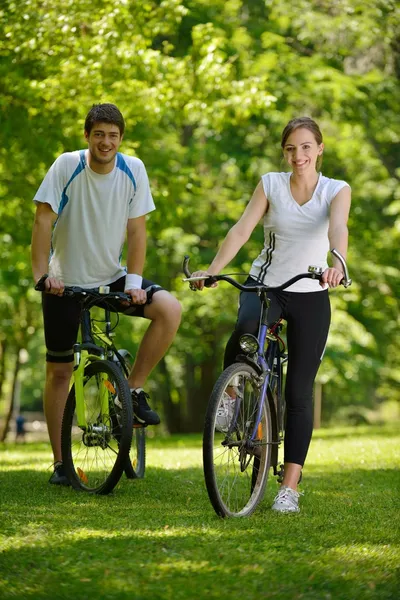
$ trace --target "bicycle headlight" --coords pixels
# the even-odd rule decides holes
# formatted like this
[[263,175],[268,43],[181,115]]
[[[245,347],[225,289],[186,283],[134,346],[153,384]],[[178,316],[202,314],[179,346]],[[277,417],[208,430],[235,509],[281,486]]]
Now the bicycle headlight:
[[254,354],[258,351],[259,347],[259,344],[257,339],[254,335],[250,334],[245,334],[240,337],[239,344],[244,353],[249,354]]

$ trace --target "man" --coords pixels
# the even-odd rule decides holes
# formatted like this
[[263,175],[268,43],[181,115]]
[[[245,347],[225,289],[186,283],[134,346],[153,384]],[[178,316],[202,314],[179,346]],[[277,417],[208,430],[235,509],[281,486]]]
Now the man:
[[[32,235],[32,267],[35,283],[45,275],[45,292],[42,300],[46,346],[46,381],[44,395],[44,409],[54,456],[54,470],[49,483],[68,485],[61,459],[61,423],[73,367],[73,345],[76,340],[79,323],[79,306],[76,300],[62,296],[64,285],[75,285],[88,288],[111,284],[111,289],[129,292],[135,308],[129,312],[151,321],[139,348],[133,368],[128,380],[131,389],[134,413],[137,420],[143,424],[154,425],[160,422],[159,416],[148,404],[143,387],[150,372],[164,355],[174,338],[180,322],[181,308],[177,300],[166,291],[158,287],[150,305],[146,305],[145,289],[153,283],[142,277],[146,252],[146,215],[155,209],[145,167],[141,160],[117,152],[123,139],[125,125],[123,116],[114,104],[97,104],[92,107],[85,120],[84,133],[88,149],[62,154],[52,165],[35,196],[34,200],[37,206]],[[120,266],[120,254],[126,236],[127,238],[127,271]]]

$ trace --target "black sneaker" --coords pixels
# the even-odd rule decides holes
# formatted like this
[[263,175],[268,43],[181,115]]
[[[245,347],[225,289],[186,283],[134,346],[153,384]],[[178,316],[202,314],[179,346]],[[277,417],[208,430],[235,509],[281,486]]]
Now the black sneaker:
[[133,409],[135,419],[140,423],[148,425],[156,425],[160,423],[160,419],[158,415],[155,411],[151,409],[147,401],[149,399],[149,395],[142,390],[131,390]]
[[64,467],[62,462],[58,462],[54,464],[54,471],[52,475],[49,480],[50,485],[51,484],[69,486],[70,484],[68,479],[65,473]]

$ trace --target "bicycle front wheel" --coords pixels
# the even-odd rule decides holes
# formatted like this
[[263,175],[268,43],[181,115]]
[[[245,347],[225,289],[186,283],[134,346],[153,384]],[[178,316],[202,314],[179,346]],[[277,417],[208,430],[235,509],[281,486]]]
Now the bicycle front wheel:
[[[134,422],[131,450],[125,465],[125,474],[128,479],[132,479],[143,478],[145,473],[146,453],[146,440],[145,427]],[[116,356],[116,363],[127,376],[130,372],[133,365],[133,358],[129,351],[125,349],[121,349]],[[122,358],[124,365],[121,364],[119,357]]]
[[205,481],[210,500],[217,514],[222,517],[231,517],[250,516],[264,496],[270,466],[272,435],[271,417],[267,398],[261,409],[261,417],[253,440],[252,434],[256,425],[260,402],[256,371],[249,365],[242,363],[236,363],[227,368],[218,379],[211,395],[206,415],[203,442],[203,461]]
[[129,454],[132,437],[133,415],[129,388],[125,378],[118,367],[110,361],[99,360],[90,363],[85,367],[84,376],[83,398],[76,397],[75,384],[71,388],[65,408],[62,426],[62,457],[67,476],[73,488],[92,493],[107,494],[112,491],[123,473]]

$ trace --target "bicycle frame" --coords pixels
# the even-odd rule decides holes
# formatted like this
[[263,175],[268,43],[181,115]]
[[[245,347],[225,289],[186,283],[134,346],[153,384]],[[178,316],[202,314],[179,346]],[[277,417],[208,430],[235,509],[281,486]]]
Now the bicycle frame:
[[[241,291],[247,291],[256,292],[260,296],[263,307],[257,341],[258,341],[257,359],[254,360],[246,356],[244,360],[255,367],[260,373],[262,380],[260,396],[261,400],[258,409],[256,419],[250,439],[253,444],[257,437],[257,432],[261,419],[262,411],[273,370],[274,360],[277,359],[277,369],[279,381],[277,405],[276,409],[278,430],[278,439],[271,444],[279,444],[283,433],[283,422],[284,416],[281,411],[281,390],[282,364],[279,347],[279,338],[273,335],[267,350],[267,357],[264,357],[265,341],[269,335],[268,330],[267,318],[270,301],[267,295],[267,286],[243,286],[227,275],[214,275],[193,277],[188,268],[189,256],[185,255],[183,263],[183,271],[187,278],[182,281],[188,281],[192,290],[197,291],[192,282],[203,280],[206,286],[222,280],[226,281]],[[297,275],[281,285],[270,289],[275,290],[284,290],[303,278],[316,279],[320,280],[323,272],[322,267],[314,266],[309,266],[308,272]],[[330,251],[342,264],[344,276],[341,283],[346,289],[352,284],[344,257],[335,248]],[[239,412],[239,403],[236,403],[234,418],[228,430],[228,436],[233,432]]]
[[[77,343],[73,346],[74,358],[74,365],[73,378],[75,386],[76,407],[77,415],[77,425],[81,428],[87,430],[87,423],[85,414],[84,389],[84,374],[86,366],[91,362],[104,359],[106,354],[109,354],[114,345],[110,337],[110,313],[109,309],[105,309],[106,319],[106,330],[104,333],[97,325],[92,325],[90,317],[90,308],[85,306],[82,311],[80,324],[82,337],[82,343]],[[108,391],[115,393],[115,390],[105,374],[101,375],[100,396],[101,413],[107,418],[109,416]],[[94,343],[92,331],[104,343],[105,347],[98,346]]]
[[[271,377],[274,376],[273,370],[274,361],[277,361],[278,384],[276,413],[277,411],[277,421],[279,429],[278,434],[278,438],[274,443],[279,443],[280,438],[280,434],[283,430],[283,415],[281,409],[281,359],[279,347],[279,340],[277,336],[268,332],[268,326],[267,319],[270,300],[265,291],[261,290],[260,295],[263,308],[260,321],[260,325],[257,338],[258,346],[256,363],[261,369],[261,377],[263,378],[260,393],[260,400],[252,432],[250,436],[250,441],[254,442],[259,438],[258,431],[262,416],[263,407],[266,400],[268,386],[270,385]],[[270,341],[265,354],[265,342],[268,337]],[[239,406],[237,406],[235,413],[239,413]],[[234,423],[239,415],[235,414]]]
[[[90,299],[95,291],[95,298],[110,296],[110,286],[100,286],[94,290],[86,290],[76,286],[66,286],[63,295],[72,296],[81,293],[84,297],[82,311],[80,317],[80,327],[82,339],[81,343],[77,343],[73,345],[74,367],[71,382],[75,383],[75,397],[78,426],[85,431],[89,428],[85,417],[84,384],[84,374],[86,366],[92,362],[107,358],[112,359],[113,355],[117,357],[126,375],[128,375],[125,363],[111,339],[110,308],[104,307],[106,318],[106,327],[105,332],[95,325],[92,326],[90,315]],[[108,390],[115,394],[115,390],[106,375],[101,375],[100,402],[102,414],[109,418]],[[46,292],[45,284],[48,274],[44,274],[35,285],[35,291]],[[130,302],[132,298],[128,294],[117,292],[111,292],[114,298],[122,299],[126,302]],[[150,302],[156,286],[152,286],[147,289],[147,302]],[[95,345],[93,338],[93,332],[104,346]]]

